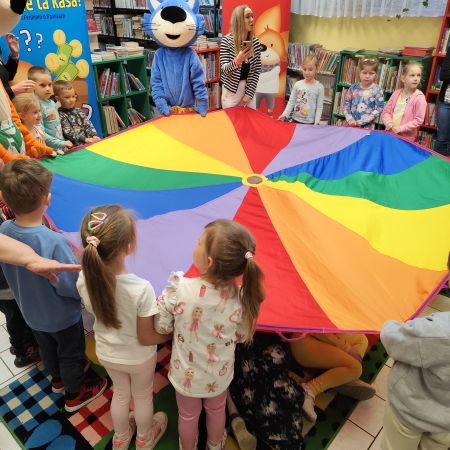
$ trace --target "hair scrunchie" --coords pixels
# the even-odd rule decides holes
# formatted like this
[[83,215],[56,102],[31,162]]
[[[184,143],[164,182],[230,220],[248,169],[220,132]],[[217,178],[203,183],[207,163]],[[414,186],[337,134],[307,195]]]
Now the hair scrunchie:
[[89,244],[93,245],[96,249],[100,243],[100,241],[97,237],[93,236],[87,236],[86,238],[86,242]]

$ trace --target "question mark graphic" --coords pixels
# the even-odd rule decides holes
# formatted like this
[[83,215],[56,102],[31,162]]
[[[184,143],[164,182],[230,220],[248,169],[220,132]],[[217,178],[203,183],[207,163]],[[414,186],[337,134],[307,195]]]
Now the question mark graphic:
[[29,47],[28,46],[31,40],[31,36],[29,31],[27,30],[22,30],[18,33],[21,34],[25,34],[27,36],[24,41],[28,48],[27,47],[28,52],[31,52],[33,50]]
[[38,36],[38,40],[37,45],[38,43],[38,48],[40,48],[40,45],[39,44],[43,41],[43,37],[41,33],[36,33],[36,36]]
[[92,116],[92,114],[93,110],[91,105],[87,103],[83,103],[81,106],[82,109],[86,109],[87,111],[86,116],[89,120]]

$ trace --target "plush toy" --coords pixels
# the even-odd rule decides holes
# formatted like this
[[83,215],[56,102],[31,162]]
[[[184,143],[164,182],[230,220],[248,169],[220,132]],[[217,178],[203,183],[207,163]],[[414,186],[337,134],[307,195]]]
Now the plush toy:
[[[19,117],[4,88],[0,80],[0,159],[5,163],[15,159],[42,156],[46,154],[53,154],[53,150],[37,141],[22,124]],[[18,22],[26,6],[27,0],[0,0],[0,37],[11,31]]]
[[[204,80],[204,72],[198,56],[195,51],[189,48],[203,32],[204,20],[202,16],[197,14],[199,7],[199,0],[148,0],[149,14],[145,14],[142,22],[144,31],[150,34],[160,47],[155,54],[151,69],[152,96],[159,111],[165,115],[195,111],[204,116],[206,115],[208,98]],[[194,108],[196,100],[198,105]]]

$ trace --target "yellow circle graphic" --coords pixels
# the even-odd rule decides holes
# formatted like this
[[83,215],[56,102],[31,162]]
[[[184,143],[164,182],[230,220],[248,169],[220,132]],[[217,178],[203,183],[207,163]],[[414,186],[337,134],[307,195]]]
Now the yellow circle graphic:
[[80,41],[75,39],[71,41],[70,41],[69,45],[73,48],[72,56],[75,58],[77,58],[81,56],[82,52],[82,45]]
[[45,58],[45,64],[48,69],[53,72],[57,70],[59,68],[60,64],[60,62],[57,54],[53,53],[49,53]]
[[53,39],[54,41],[58,46],[64,44],[66,40],[66,36],[64,32],[63,31],[58,29],[57,31],[56,29],[53,35]]
[[89,72],[89,65],[87,61],[82,59],[78,61],[77,60],[76,67],[79,70],[78,77],[82,78],[86,78],[88,76]]
[[242,183],[245,185],[252,187],[260,187],[264,185],[268,180],[264,175],[260,174],[252,173],[254,174],[249,174],[242,178]]

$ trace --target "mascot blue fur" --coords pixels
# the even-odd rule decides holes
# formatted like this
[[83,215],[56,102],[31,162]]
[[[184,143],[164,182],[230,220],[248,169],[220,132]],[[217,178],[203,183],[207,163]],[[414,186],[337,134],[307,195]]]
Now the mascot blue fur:
[[150,34],[160,47],[155,54],[151,69],[152,96],[159,111],[166,116],[172,112],[177,113],[193,110],[197,99],[197,106],[194,110],[204,117],[207,111],[208,98],[204,80],[204,72],[199,57],[193,49],[189,48],[203,32],[204,20],[202,16],[197,14],[199,7],[199,0],[148,0],[149,14],[145,14],[142,22],[144,31]]

